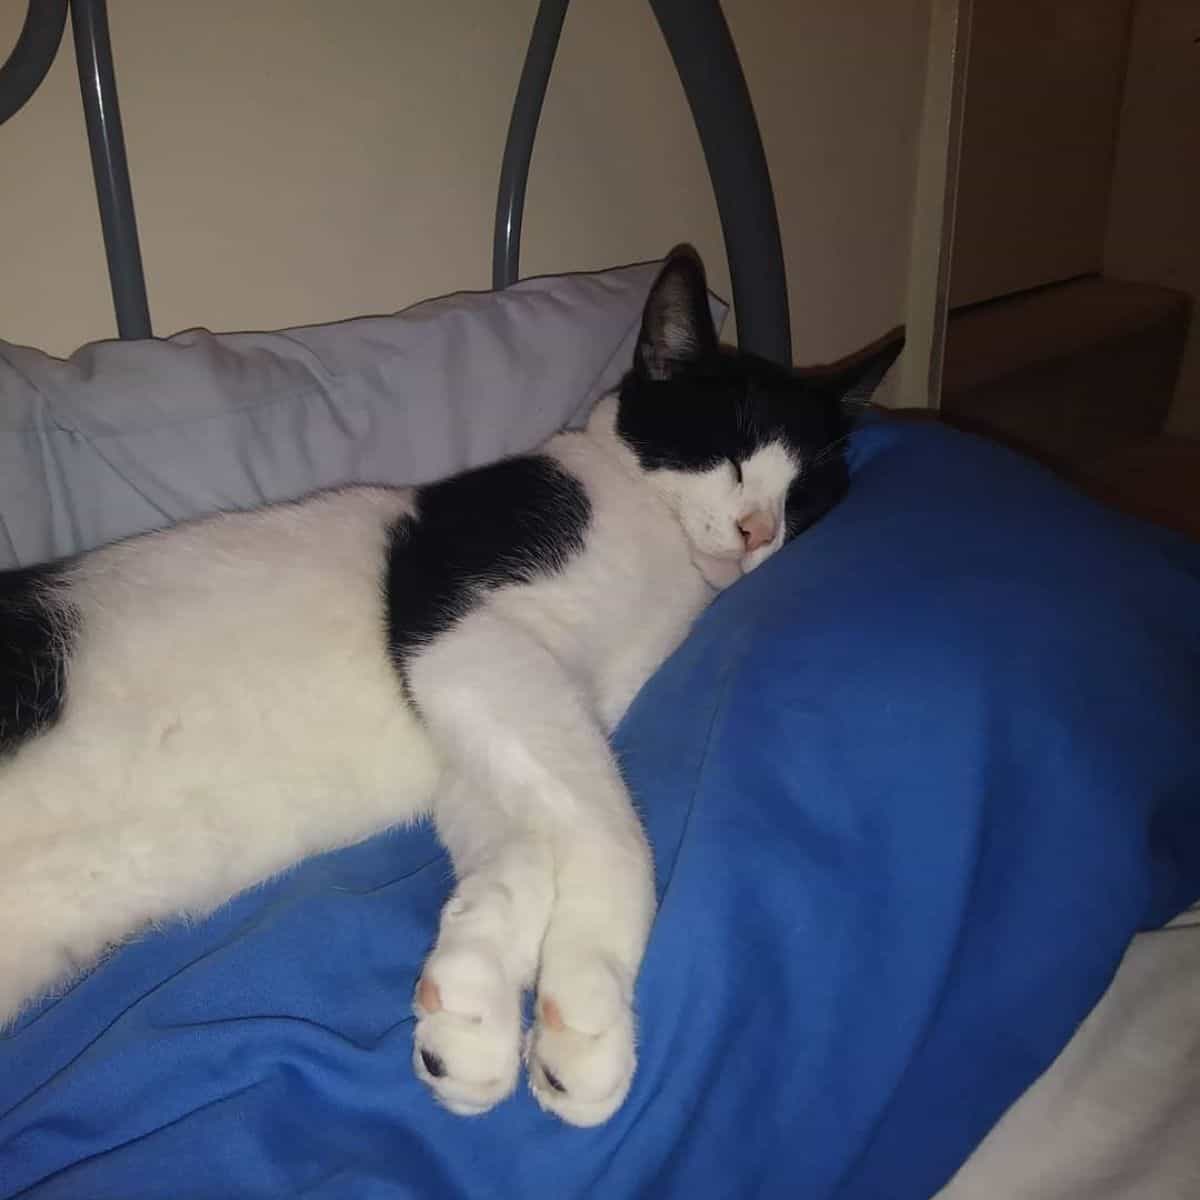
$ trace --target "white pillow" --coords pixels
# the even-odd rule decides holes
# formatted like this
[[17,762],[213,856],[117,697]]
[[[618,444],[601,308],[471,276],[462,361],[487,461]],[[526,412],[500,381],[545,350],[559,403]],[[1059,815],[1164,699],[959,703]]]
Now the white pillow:
[[[419,304],[401,313],[279,332],[221,334],[194,329],[165,340],[90,343],[65,360],[0,341],[0,566],[34,563],[219,509],[248,507],[345,482],[420,483],[533,446],[558,429],[581,419],[600,395],[613,388],[630,364],[644,300],[657,269],[656,263],[610,271],[526,280],[502,292],[460,294]],[[714,300],[718,321],[726,309]]]

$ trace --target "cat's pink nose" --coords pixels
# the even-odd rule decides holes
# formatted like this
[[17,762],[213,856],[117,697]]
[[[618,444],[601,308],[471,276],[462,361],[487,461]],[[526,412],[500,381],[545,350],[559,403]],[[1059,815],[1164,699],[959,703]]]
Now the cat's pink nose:
[[738,525],[741,532],[746,551],[751,552],[772,542],[777,534],[777,524],[769,514],[761,510],[756,510],[740,518]]

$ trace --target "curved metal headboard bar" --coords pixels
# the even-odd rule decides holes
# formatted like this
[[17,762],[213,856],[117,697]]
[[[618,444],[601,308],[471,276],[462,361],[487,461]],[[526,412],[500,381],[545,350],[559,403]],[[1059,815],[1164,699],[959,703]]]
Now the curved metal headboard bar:
[[[703,148],[718,207],[730,270],[740,343],[744,349],[782,363],[791,363],[790,318],[781,238],[769,171],[755,114],[738,56],[718,0],[649,0],[683,85]],[[533,143],[565,13],[569,0],[541,0],[510,120],[500,180],[493,252],[493,286],[506,287],[518,280],[522,212]]]
[[495,290],[507,287],[519,279],[519,258],[525,195],[534,141],[546,91],[564,20],[570,0],[542,0],[537,11],[513,106],[503,155],[497,201],[493,246],[492,280]]
[[44,79],[57,54],[64,30],[67,12],[67,0],[29,0],[23,25],[13,50],[0,68],[0,125],[12,117],[27,103]]
[[791,363],[790,315],[782,243],[770,174],[755,113],[740,61],[718,0],[650,0],[684,88],[703,149],[718,208],[729,266],[740,348],[787,365]]
[[72,25],[79,79],[118,331],[122,339],[150,338],[152,334],[134,207],[117,95],[105,0],[71,0]]

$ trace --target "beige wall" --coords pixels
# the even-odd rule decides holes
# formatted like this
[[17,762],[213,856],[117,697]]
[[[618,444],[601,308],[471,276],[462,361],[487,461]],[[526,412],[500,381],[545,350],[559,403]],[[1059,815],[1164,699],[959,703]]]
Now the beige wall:
[[[110,0],[109,9],[155,329],[273,327],[396,309],[425,296],[488,285],[495,183],[510,105],[536,0],[214,0],[202,5],[170,0]],[[796,355],[802,360],[840,356],[903,318],[911,201],[929,0],[726,0],[724,6],[751,84],[776,184],[790,279]],[[660,255],[677,240],[693,239],[709,261],[714,287],[729,294],[718,221],[698,143],[670,61],[645,0],[576,0],[569,15],[537,147],[529,192],[523,269],[526,274],[606,266]],[[38,96],[0,132],[5,202],[0,229],[0,336],[65,353],[86,340],[113,335],[113,325],[68,33],[59,59]],[[14,41],[24,3],[0,0],[0,46]]]
[[1189,292],[1194,299],[1191,333],[1168,427],[1173,432],[1200,437],[1200,49],[1195,40],[1200,34],[1200,13],[1194,0],[1139,0],[1134,20],[1105,251],[1105,268],[1110,274],[1167,285]]
[[1126,51],[1130,0],[1040,0],[1035,5],[1006,0],[974,0],[967,71],[950,299],[955,307],[1101,269],[1110,179]]

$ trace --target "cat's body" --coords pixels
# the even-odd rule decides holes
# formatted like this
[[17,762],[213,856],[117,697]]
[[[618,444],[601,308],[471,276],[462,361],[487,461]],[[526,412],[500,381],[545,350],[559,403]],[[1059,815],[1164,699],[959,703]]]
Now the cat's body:
[[[302,858],[432,812],[459,879],[417,991],[414,1066],[444,1104],[461,1113],[484,1111],[512,1089],[521,1063],[520,990],[538,982],[537,1021],[528,1038],[530,1082],[541,1104],[576,1124],[603,1121],[622,1101],[634,1069],[632,991],[654,908],[650,854],[605,740],[643,682],[681,640],[718,585],[749,569],[836,500],[845,480],[834,410],[813,423],[811,448],[784,434],[765,391],[754,401],[746,367],[716,353],[698,261],[673,255],[650,300],[637,367],[620,396],[601,401],[584,431],[556,436],[539,451],[421,489],[353,487],[250,513],[223,515],[108,547],[68,564],[2,576],[0,605],[0,1023],[13,1017],[26,1000],[69,979],[135,930],[182,914],[201,914]],[[672,437],[644,407],[688,378],[710,436],[735,449]],[[715,378],[740,379],[744,412],[732,423],[720,415]],[[827,464],[803,490],[804,460]],[[767,385],[789,373],[756,365]]]

